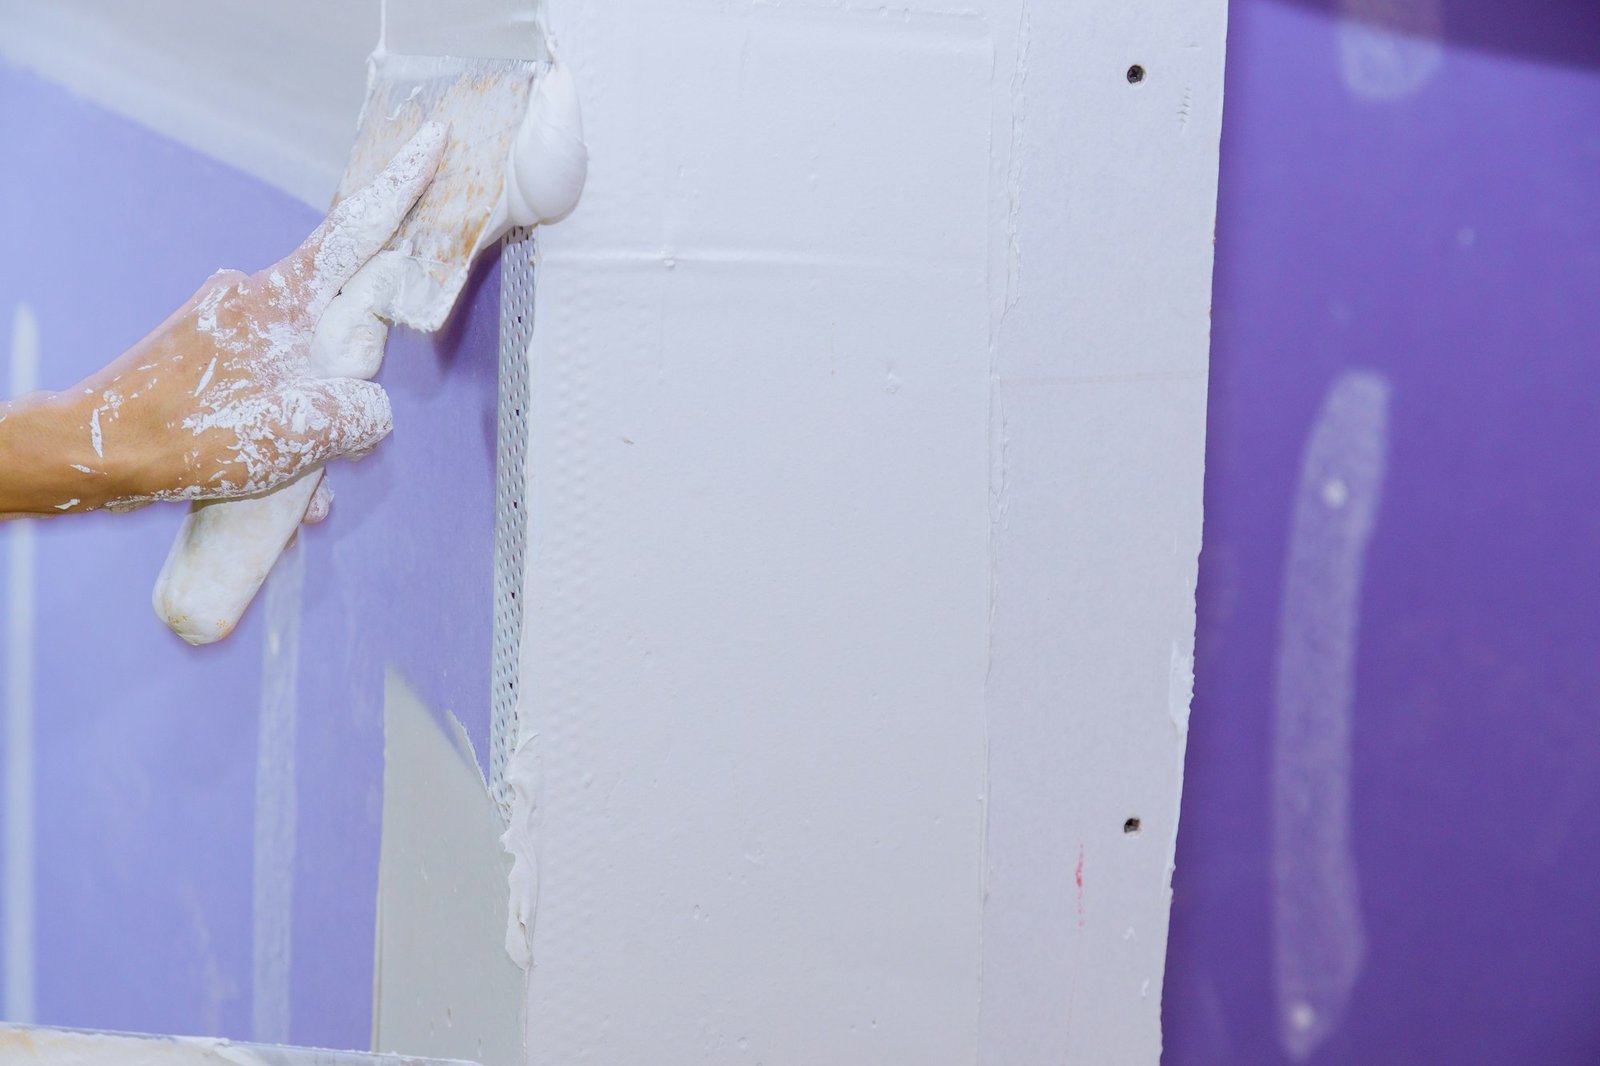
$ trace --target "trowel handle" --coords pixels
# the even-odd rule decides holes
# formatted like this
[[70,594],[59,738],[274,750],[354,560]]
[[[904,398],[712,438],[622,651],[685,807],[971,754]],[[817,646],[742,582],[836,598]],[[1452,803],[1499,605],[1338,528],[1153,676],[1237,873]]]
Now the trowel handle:
[[323,474],[319,468],[265,496],[234,500],[193,503],[156,583],[152,604],[164,623],[192,646],[217,642],[231,633],[303,519]]
[[[262,497],[193,503],[158,578],[152,598],[156,614],[179,636],[193,646],[214,643],[231,633],[303,519],[323,473],[319,468]],[[317,378],[346,377],[372,379],[381,364],[388,331],[376,311],[385,308],[400,255],[381,251],[353,277],[322,314],[310,343],[309,372]]]

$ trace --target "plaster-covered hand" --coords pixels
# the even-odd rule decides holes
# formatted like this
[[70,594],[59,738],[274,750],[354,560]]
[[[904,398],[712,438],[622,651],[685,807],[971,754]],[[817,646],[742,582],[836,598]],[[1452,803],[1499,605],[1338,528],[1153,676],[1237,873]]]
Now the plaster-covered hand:
[[[265,493],[337,457],[363,455],[391,431],[391,411],[380,386],[351,376],[328,377],[328,351],[313,360],[312,336],[325,310],[357,272],[378,254],[433,178],[446,142],[443,128],[428,124],[368,186],[342,201],[304,243],[286,258],[255,275],[220,271],[162,325],[113,363],[64,394],[36,394],[0,407],[0,514],[48,514],[108,507],[122,508],[156,500],[232,498]],[[378,365],[384,333],[374,317],[372,331],[340,331],[345,344],[376,346],[376,352],[335,353],[340,370]],[[326,494],[312,504],[326,514]]]

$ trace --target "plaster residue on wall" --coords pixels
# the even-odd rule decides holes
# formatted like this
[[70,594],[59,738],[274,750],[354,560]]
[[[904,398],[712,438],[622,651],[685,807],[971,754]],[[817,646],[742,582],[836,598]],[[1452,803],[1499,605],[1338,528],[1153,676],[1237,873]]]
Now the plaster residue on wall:
[[1352,721],[1361,590],[1367,549],[1382,498],[1388,451],[1389,383],[1376,373],[1352,372],[1342,375],[1329,390],[1305,445],[1290,531],[1279,624],[1273,715],[1272,828],[1273,936],[1276,986],[1282,1045],[1297,1060],[1306,1060],[1340,1025],[1367,953],[1351,827]]
[[1412,95],[1433,79],[1444,60],[1443,34],[1445,13],[1443,0],[1339,0],[1338,7],[1341,17],[1338,36],[1341,71],[1347,88],[1356,96],[1379,101],[1400,99]]

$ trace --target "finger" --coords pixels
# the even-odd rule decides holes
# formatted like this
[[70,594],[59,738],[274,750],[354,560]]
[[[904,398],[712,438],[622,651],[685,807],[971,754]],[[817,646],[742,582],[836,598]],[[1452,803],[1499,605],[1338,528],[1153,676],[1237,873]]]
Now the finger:
[[402,221],[430,183],[438,167],[447,142],[447,127],[427,122],[371,182],[339,203],[325,220],[285,262],[291,274],[305,285],[307,310],[318,317],[347,281],[388,242]]
[[404,268],[405,257],[398,252],[385,251],[379,253],[357,272],[330,303],[317,323],[310,350],[310,371],[318,377],[348,377],[369,379],[376,375],[383,359],[388,327],[382,316],[389,314],[400,275]]
[[303,524],[310,525],[318,524],[326,519],[330,512],[334,497],[334,493],[326,473],[321,478],[309,503],[303,519]]

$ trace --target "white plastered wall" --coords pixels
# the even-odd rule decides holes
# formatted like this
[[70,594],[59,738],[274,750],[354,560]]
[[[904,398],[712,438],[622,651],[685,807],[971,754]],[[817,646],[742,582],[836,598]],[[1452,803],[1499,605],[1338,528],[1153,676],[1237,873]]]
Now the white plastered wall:
[[[578,215],[541,238],[529,500],[533,503],[523,688],[542,776],[537,844],[540,886],[527,1020],[534,1063],[1154,1063],[1192,654],[1225,0],[915,0],[887,5],[839,0],[551,0],[548,14],[584,96],[593,181]],[[319,204],[327,199],[347,149],[377,15],[373,3],[147,4],[0,2],[5,53]],[[459,7],[463,25],[493,29],[487,1]],[[179,55],[150,25],[189,19]],[[498,3],[509,26],[527,5]]]
[[530,624],[523,667],[544,770],[540,908],[529,1014],[535,1061],[845,1063],[1154,1063],[1191,673],[1225,6],[1212,2],[719,2],[591,4],[552,0],[550,17],[584,91],[594,175],[581,213],[544,236],[536,340]]

